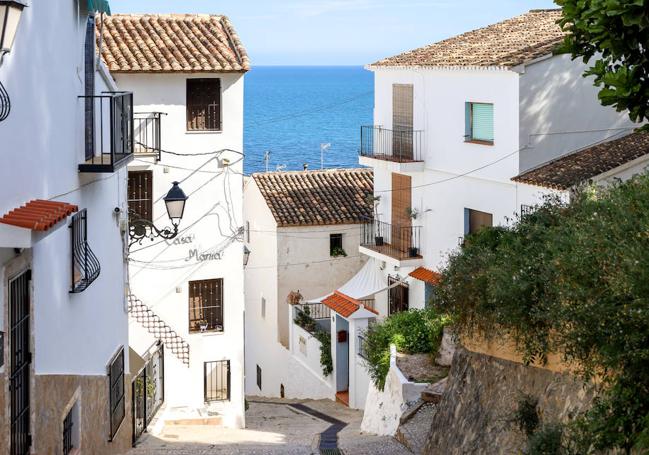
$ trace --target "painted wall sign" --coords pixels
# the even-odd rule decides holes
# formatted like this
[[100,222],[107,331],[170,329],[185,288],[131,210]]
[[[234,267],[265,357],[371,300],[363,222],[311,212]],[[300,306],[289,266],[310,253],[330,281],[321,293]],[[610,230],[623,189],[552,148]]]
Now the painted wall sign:
[[187,236],[179,237],[175,238],[172,243],[174,245],[178,245],[189,244],[193,243],[195,239],[195,234],[191,234]]
[[221,259],[221,253],[219,252],[214,253],[206,252],[201,252],[197,249],[190,249],[186,258],[185,259],[185,263],[193,260],[197,262],[201,262],[219,260]]

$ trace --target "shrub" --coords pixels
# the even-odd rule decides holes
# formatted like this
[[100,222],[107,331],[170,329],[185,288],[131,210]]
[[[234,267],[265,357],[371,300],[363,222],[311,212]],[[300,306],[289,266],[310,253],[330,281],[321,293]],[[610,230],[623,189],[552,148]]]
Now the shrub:
[[531,435],[528,441],[529,450],[528,451],[528,455],[560,455],[567,453],[562,444],[563,430],[562,426],[558,424],[551,424],[549,425],[545,425]]
[[538,400],[528,395],[524,395],[519,401],[518,406],[514,414],[513,421],[521,431],[525,433],[528,438],[534,433],[539,425],[540,421],[539,415],[537,410]]
[[586,187],[573,194],[570,204],[549,198],[534,212],[519,219],[514,226],[507,228],[486,228],[467,239],[465,246],[451,255],[431,304],[452,314],[457,332],[466,337],[480,336],[487,338],[504,335],[512,338],[525,361],[544,360],[549,352],[561,353],[566,361],[575,366],[584,379],[600,378],[600,396],[590,411],[580,419],[587,446],[581,452],[616,450],[641,452],[649,447],[649,290],[649,176],[644,174],[606,188]]
[[366,365],[373,382],[382,391],[385,384],[385,379],[389,369],[390,355],[390,345],[394,343],[398,351],[409,354],[422,353],[433,353],[437,351],[442,337],[444,327],[449,321],[447,317],[438,315],[433,309],[419,310],[415,309],[394,314],[368,328],[365,339]]

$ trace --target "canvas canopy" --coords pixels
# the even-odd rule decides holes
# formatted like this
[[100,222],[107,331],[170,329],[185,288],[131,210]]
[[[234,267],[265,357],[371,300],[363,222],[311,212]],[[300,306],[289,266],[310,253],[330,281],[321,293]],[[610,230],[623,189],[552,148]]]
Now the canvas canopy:
[[[382,273],[377,264],[375,259],[370,258],[357,274],[345,284],[338,289],[339,292],[356,300],[363,300],[368,299],[376,294],[399,284],[398,282],[389,287]],[[324,299],[332,294],[331,293],[319,298],[309,300],[309,303],[321,303]]]
[[87,7],[89,12],[95,12],[104,13],[109,15],[111,14],[109,5],[108,0],[87,0]]

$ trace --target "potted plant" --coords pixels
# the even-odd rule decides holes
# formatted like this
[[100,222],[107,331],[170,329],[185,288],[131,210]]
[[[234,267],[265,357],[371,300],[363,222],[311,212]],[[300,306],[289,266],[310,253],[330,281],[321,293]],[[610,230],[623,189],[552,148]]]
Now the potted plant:
[[207,330],[208,326],[209,325],[207,320],[203,319],[201,319],[196,322],[198,323],[200,330],[200,332],[204,332]]
[[338,247],[334,247],[331,253],[331,256],[334,257],[345,257],[348,255],[347,254],[343,248],[336,246]]
[[[419,214],[419,210],[416,208],[408,207],[407,209],[406,207],[406,212],[410,219],[412,220],[416,220]],[[409,256],[410,257],[417,257],[419,254],[419,249],[413,245],[412,245],[408,248]]]
[[369,203],[373,205],[374,219],[373,219],[376,232],[375,235],[375,246],[384,246],[384,239],[381,233],[379,218],[378,207],[380,202],[381,196],[377,195],[369,194],[367,199]]

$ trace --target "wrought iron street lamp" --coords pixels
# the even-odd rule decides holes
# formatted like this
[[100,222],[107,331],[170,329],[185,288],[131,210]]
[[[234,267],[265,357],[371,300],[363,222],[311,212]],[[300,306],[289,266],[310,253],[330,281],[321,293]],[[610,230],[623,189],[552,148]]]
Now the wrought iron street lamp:
[[188,198],[180,187],[178,182],[174,181],[172,187],[164,198],[168,216],[172,224],[173,228],[167,227],[159,229],[151,221],[143,219],[136,213],[131,213],[131,218],[129,222],[129,234],[130,238],[129,247],[136,243],[141,244],[145,237],[153,240],[157,237],[167,240],[175,238],[178,234],[178,227],[183,216],[184,212],[185,204]]
[[[21,15],[25,5],[22,1],[10,0],[0,0],[0,66],[5,55],[11,51]],[[10,99],[6,90],[0,80],[0,121],[5,120],[9,115],[11,107]]]

